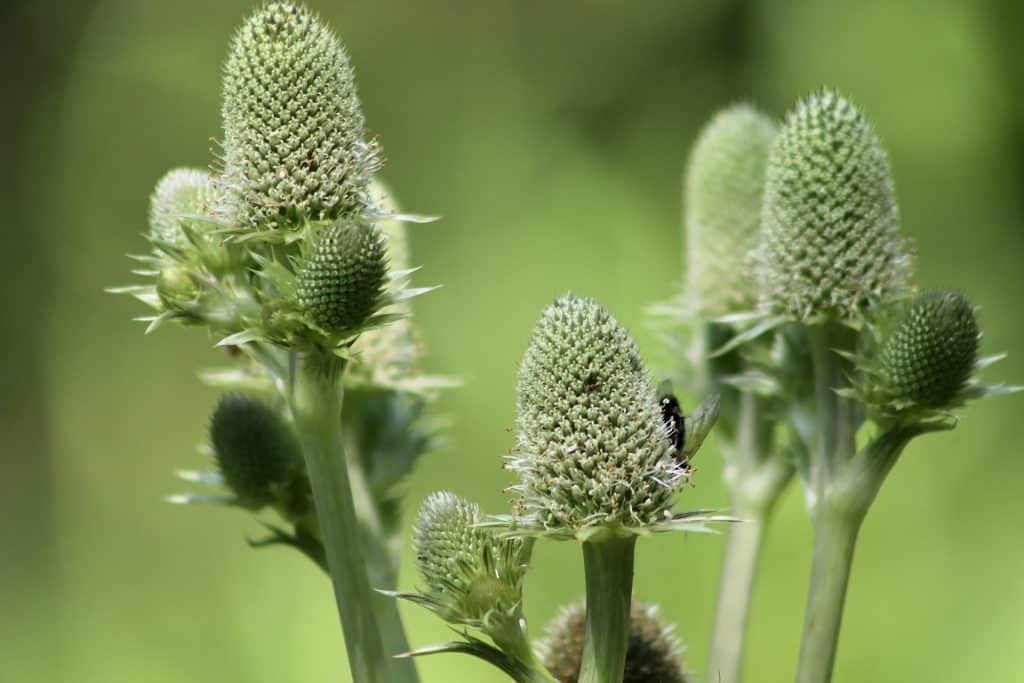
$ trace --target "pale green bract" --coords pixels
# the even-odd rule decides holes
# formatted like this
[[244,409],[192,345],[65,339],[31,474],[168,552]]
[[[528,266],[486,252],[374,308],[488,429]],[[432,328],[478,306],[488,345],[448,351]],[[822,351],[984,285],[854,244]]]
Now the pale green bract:
[[761,211],[767,160],[779,128],[770,118],[748,105],[739,104],[719,112],[703,129],[691,153],[685,179],[685,206],[686,268],[685,293],[692,309],[698,314],[716,316],[750,308],[757,302],[758,294],[756,283],[750,272],[750,255],[760,242]]
[[850,321],[862,318],[864,310],[900,297],[906,288],[910,271],[907,250],[899,231],[899,218],[888,158],[867,118],[853,103],[833,91],[823,90],[804,99],[787,118],[777,138],[768,161],[762,219],[762,242],[757,259],[763,301],[774,311],[792,320],[805,321],[821,315]]

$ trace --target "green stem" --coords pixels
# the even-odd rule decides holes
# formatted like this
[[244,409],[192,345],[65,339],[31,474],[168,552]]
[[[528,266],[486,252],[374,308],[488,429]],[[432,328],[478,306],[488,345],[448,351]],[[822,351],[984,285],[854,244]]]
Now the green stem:
[[747,624],[751,606],[754,582],[764,537],[765,526],[776,503],[793,477],[793,466],[772,449],[773,435],[770,422],[763,413],[763,400],[750,394],[741,394],[740,399],[735,448],[727,454],[726,484],[730,492],[735,514],[744,521],[729,528],[722,570],[708,665],[706,675],[709,683],[738,683],[741,679]]
[[822,514],[815,520],[813,560],[796,683],[826,683],[831,680],[847,587],[853,559],[856,541],[861,519],[842,515]]
[[586,630],[579,683],[621,683],[627,654],[636,536],[620,537],[611,536],[583,543],[586,584]]
[[384,654],[374,606],[375,596],[371,590],[363,557],[342,440],[340,417],[342,400],[341,376],[344,362],[326,354],[313,353],[300,359],[300,366],[294,376],[290,403],[311,482],[330,572],[353,680],[362,683],[383,683],[395,680],[388,676],[392,664]]
[[501,628],[489,630],[488,634],[503,653],[519,663],[519,674],[513,677],[520,683],[557,683],[535,656],[526,630],[525,621],[521,613],[517,612],[516,616],[508,620],[502,620]]

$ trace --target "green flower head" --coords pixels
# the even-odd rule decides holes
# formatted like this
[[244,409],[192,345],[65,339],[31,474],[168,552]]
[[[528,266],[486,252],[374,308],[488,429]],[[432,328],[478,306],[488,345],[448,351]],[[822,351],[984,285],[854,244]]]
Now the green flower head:
[[209,173],[203,170],[188,168],[177,168],[167,172],[158,182],[150,198],[150,211],[149,215],[150,237],[159,242],[179,248],[188,247],[188,240],[183,229],[183,225],[193,225],[189,218],[211,213],[214,209],[215,187]]
[[859,319],[866,308],[897,298],[905,288],[909,273],[908,251],[900,235],[897,206],[888,158],[870,123],[858,107],[832,90],[822,90],[803,100],[787,118],[777,138],[768,161],[762,219],[762,242],[758,257],[762,297],[776,311],[793,320],[804,321],[821,315],[849,320]]
[[515,539],[500,539],[494,529],[479,526],[485,519],[478,506],[449,492],[442,491],[431,494],[421,506],[414,530],[413,543],[418,565],[427,585],[427,592],[421,595],[403,595],[432,609],[448,621],[488,628],[517,613],[520,605],[523,577],[525,570],[521,555],[522,541]]
[[362,218],[340,220],[318,232],[310,253],[303,260],[296,278],[296,290],[298,301],[312,323],[328,333],[339,335],[356,331],[380,308],[388,276],[388,264],[386,247],[380,232],[373,224]]
[[313,12],[301,5],[288,2],[270,2],[254,13],[236,34],[225,69],[223,113],[223,180],[230,197],[231,219],[241,227],[290,227],[307,220],[329,220],[363,210],[367,206],[369,181],[379,164],[374,146],[364,141],[364,121],[348,56],[338,38]]
[[[631,607],[628,646],[622,683],[686,683],[691,680],[684,671],[681,655],[683,648],[674,634],[673,626],[662,623],[657,607],[633,600]],[[559,683],[576,683],[579,679],[586,624],[585,606],[582,602],[562,609],[547,628],[547,635],[540,645],[542,662]]]
[[636,346],[626,331],[605,309],[592,300],[568,294],[543,310],[521,362],[517,386],[518,442],[509,467],[518,473],[523,524],[551,531],[581,537],[603,528],[645,528],[670,519],[674,495],[687,476],[674,457],[674,450],[661,415],[656,392],[649,379]]
[[973,306],[959,293],[940,290],[924,294],[912,303],[899,323],[885,341],[881,357],[882,375],[889,388],[889,393],[896,399],[910,402],[928,408],[938,409],[949,406],[966,386],[978,360],[980,333]]
[[776,123],[749,105],[739,104],[721,111],[704,127],[691,154],[685,178],[686,291],[698,313],[717,316],[753,307],[757,300],[757,285],[750,271],[750,255],[760,242],[761,211],[767,161],[778,130]]
[[298,443],[291,429],[278,414],[260,401],[238,394],[228,394],[219,401],[211,419],[210,436],[217,464],[225,483],[237,498],[237,504],[253,509],[258,509],[277,501],[286,487],[293,482],[302,469],[302,458]]

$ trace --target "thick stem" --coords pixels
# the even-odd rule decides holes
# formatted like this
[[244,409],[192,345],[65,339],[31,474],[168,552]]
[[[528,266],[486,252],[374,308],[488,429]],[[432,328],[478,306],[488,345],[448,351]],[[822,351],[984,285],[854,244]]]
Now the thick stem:
[[343,630],[353,680],[368,683],[383,683],[396,680],[389,675],[391,663],[384,653],[374,606],[375,596],[370,588],[363,556],[342,441],[340,417],[342,394],[340,378],[344,366],[340,360],[326,355],[311,354],[302,359],[294,377],[290,403],[311,482],[338,610]]
[[815,520],[813,560],[796,683],[827,683],[831,680],[847,587],[853,559],[856,540],[862,518],[839,515],[822,514]]
[[856,428],[854,410],[850,400],[839,396],[836,391],[848,383],[847,377],[851,364],[835,351],[852,351],[855,338],[853,331],[836,322],[826,322],[808,328],[814,371],[814,384],[818,440],[810,461],[810,482],[813,495],[810,505],[814,506],[825,492],[836,471],[849,459],[853,457],[855,449]]
[[729,530],[721,576],[709,661],[706,672],[706,679],[711,683],[738,683],[741,677],[747,622],[750,610],[754,580],[762,547],[765,519],[743,514],[745,522],[733,525]]
[[750,394],[741,394],[735,447],[727,453],[726,483],[731,495],[734,513],[744,521],[729,528],[722,570],[706,678],[711,683],[738,683],[741,679],[748,618],[750,612],[754,585],[766,524],[776,503],[792,478],[793,466],[772,448],[773,435],[770,422],[762,415],[763,400]]
[[635,545],[636,536],[620,537],[611,536],[583,543],[586,584],[586,630],[579,683],[622,683],[628,643]]

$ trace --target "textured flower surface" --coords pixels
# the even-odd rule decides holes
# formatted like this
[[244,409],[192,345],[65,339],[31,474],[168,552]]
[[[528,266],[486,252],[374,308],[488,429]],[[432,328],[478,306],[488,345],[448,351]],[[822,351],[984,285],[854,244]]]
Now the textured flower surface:
[[910,271],[907,250],[899,232],[898,213],[889,161],[869,121],[854,104],[834,92],[823,90],[802,101],[786,120],[776,140],[768,161],[762,219],[762,243],[758,256],[762,295],[771,307],[791,319],[804,320],[820,315],[857,320],[865,308],[897,297],[904,289]]
[[188,241],[182,227],[183,222],[190,222],[188,218],[210,213],[213,209],[215,193],[214,185],[209,173],[203,170],[188,168],[178,168],[167,172],[158,182],[151,196],[149,221],[150,225],[150,237],[178,248],[186,247]]
[[760,241],[761,211],[767,162],[778,128],[772,120],[749,105],[740,104],[719,112],[703,130],[690,156],[685,181],[686,291],[698,313],[716,316],[750,308],[757,300],[757,286],[749,272],[749,257]]
[[670,518],[674,494],[685,479],[684,471],[673,457],[674,449],[662,417],[656,394],[642,362],[637,347],[624,328],[601,306],[590,299],[568,294],[544,309],[534,330],[520,366],[517,391],[518,437],[515,455],[511,457],[509,467],[520,475],[522,523],[575,536],[590,529],[653,526]]
[[273,502],[278,491],[292,482],[301,467],[302,459],[298,443],[287,424],[273,411],[260,401],[238,394],[228,394],[220,400],[212,416],[210,428],[210,437],[218,466],[225,483],[238,498],[238,503],[246,507],[258,508]]
[[882,374],[893,396],[930,408],[941,408],[951,403],[968,382],[974,369],[979,350],[980,334],[973,306],[959,293],[941,290],[928,293],[920,297],[912,304],[885,343],[882,356]]
[[231,198],[229,219],[242,227],[287,227],[305,220],[328,220],[366,208],[370,178],[380,164],[373,146],[364,142],[364,121],[348,56],[335,34],[308,8],[287,2],[271,2],[255,12],[236,34],[225,69],[223,114],[224,136],[223,181]]
[[361,218],[339,220],[317,234],[311,253],[304,259],[296,280],[296,291],[299,304],[307,313],[313,323],[329,333],[340,334],[357,329],[379,309],[388,275],[388,263],[385,243],[379,231],[374,225]]
[[522,543],[519,539],[501,539],[493,529],[480,526],[485,517],[477,505],[446,491],[432,493],[424,502],[414,528],[413,541],[417,562],[429,590],[422,596],[401,594],[429,607],[451,622],[487,626],[517,612],[520,604],[523,577],[525,570],[521,555]]
[[[634,601],[631,607],[628,646],[622,683],[686,683],[691,680],[684,672],[681,656],[683,647],[675,635],[673,627],[662,622],[656,606]],[[576,683],[579,679],[585,635],[586,619],[585,607],[582,602],[564,608],[548,626],[546,637],[540,644],[541,658],[545,666],[560,683]]]

